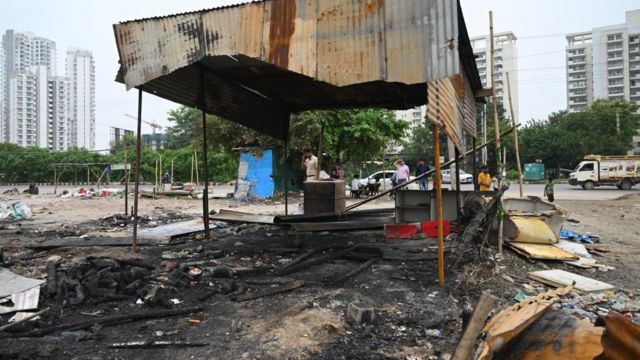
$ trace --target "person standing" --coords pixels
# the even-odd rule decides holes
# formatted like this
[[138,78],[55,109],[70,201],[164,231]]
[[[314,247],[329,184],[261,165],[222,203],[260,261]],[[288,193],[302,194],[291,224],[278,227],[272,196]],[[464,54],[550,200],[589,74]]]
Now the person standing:
[[481,172],[478,176],[478,183],[480,191],[491,191],[492,181],[491,175],[489,174],[489,170],[487,166],[483,166],[481,169]]
[[306,181],[318,180],[319,176],[318,163],[318,159],[313,153],[311,149],[305,149],[302,161],[302,168],[305,169],[306,175]]
[[550,202],[554,202],[554,184],[553,180],[554,180],[552,176],[548,176],[548,182],[545,186],[544,191],[544,196],[547,197],[548,201]]
[[402,159],[401,159],[396,162],[396,166],[395,179],[398,185],[400,185],[408,181],[410,174],[410,170],[408,166],[406,165]]
[[[423,159],[420,159],[417,166],[416,171],[416,177],[418,177],[430,171],[430,169],[429,165],[427,165]],[[428,177],[426,176],[419,180],[419,184],[420,190],[428,190]]]

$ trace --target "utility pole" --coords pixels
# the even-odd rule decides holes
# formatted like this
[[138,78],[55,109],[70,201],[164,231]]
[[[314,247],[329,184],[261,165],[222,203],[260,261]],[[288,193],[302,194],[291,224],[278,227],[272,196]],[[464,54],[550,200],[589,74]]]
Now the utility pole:
[[616,129],[618,136],[620,133],[620,113],[618,112],[616,112]]

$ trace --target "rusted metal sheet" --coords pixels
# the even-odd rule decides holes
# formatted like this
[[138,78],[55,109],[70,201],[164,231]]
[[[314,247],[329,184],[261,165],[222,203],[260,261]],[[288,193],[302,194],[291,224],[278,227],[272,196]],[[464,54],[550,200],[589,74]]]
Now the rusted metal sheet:
[[601,341],[603,352],[593,359],[600,360],[640,359],[640,325],[634,323],[629,319],[622,315],[615,312],[609,312],[607,316],[599,318],[596,322],[596,326],[604,326],[605,328]]
[[123,23],[114,26],[125,82],[129,88],[134,87],[193,63],[205,56],[244,55],[338,86],[344,86],[377,80],[410,84],[417,84],[458,74],[461,70],[458,47],[458,3],[454,0],[271,0],[172,16],[146,19]]
[[121,66],[124,73],[124,81],[129,88],[143,84],[148,81],[170,73],[180,68],[194,63],[201,59],[205,52],[201,45],[203,36],[201,18],[200,14],[194,13],[169,17],[138,21],[114,26],[120,57]]
[[527,299],[504,310],[493,317],[485,326],[484,330],[487,334],[485,344],[478,360],[489,360],[493,358],[494,354],[500,351],[506,344],[534,322],[555,303],[563,296],[567,295],[574,287],[570,285],[563,288],[549,291]]
[[444,78],[460,72],[460,63],[458,55],[458,10],[456,1],[443,0],[421,1],[386,0],[384,8],[385,16],[385,52],[387,60],[387,78],[397,82],[412,83],[418,78],[433,80]]
[[[261,58],[262,54],[262,43],[264,3],[252,3],[239,7],[224,8],[217,11],[204,12],[202,15],[202,21],[204,34],[206,54],[213,56],[224,55],[243,54],[250,57]],[[234,31],[227,31],[230,29],[234,29]]]
[[[289,113],[313,109],[363,107],[408,108],[425,103],[424,85],[431,81],[443,81],[448,90],[458,90],[447,94],[446,109],[440,110],[447,118],[447,134],[455,139],[456,146],[463,150],[462,128],[471,133],[471,101],[469,95],[481,87],[470,44],[458,0],[267,0],[170,16],[137,20],[114,25],[121,66],[117,78],[129,88],[137,87],[160,97],[188,106],[197,107],[281,139],[287,135]],[[204,73],[208,74],[206,93],[202,99],[200,82]],[[457,82],[455,89],[450,88],[455,78]],[[469,79],[461,78],[462,73],[470,75]]]
[[465,152],[464,141],[462,129],[462,115],[460,111],[459,103],[454,82],[449,78],[446,78],[429,82],[427,89],[428,106],[427,107],[427,117],[430,122],[437,125],[442,128],[448,137],[460,152]]
[[317,21],[317,36],[318,60],[317,79],[339,86],[344,86],[357,83],[385,80],[384,21],[384,0],[318,0]]

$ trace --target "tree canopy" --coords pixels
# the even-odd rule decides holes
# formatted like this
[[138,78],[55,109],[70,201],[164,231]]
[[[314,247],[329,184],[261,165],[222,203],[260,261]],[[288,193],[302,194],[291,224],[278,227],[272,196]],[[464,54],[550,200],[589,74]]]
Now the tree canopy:
[[637,106],[624,100],[597,100],[584,111],[572,113],[564,111],[553,113],[545,120],[534,120],[530,122],[520,131],[521,137],[520,145],[522,149],[523,162],[535,162],[538,158],[549,168],[573,168],[586,155],[592,154],[603,155],[624,155],[632,148],[633,136],[637,134],[640,123],[640,116],[637,112]]

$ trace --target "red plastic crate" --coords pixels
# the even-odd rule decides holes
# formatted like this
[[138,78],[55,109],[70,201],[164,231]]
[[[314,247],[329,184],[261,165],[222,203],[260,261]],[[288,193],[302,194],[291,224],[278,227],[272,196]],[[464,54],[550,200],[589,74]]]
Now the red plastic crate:
[[418,229],[417,225],[413,224],[385,224],[384,230],[385,232],[385,237],[388,239],[413,239],[417,237],[418,233]]
[[[429,238],[433,238],[437,237],[438,221],[426,221],[421,223],[421,228],[423,233]],[[449,220],[443,218],[443,236],[449,235],[451,231],[450,226]]]

